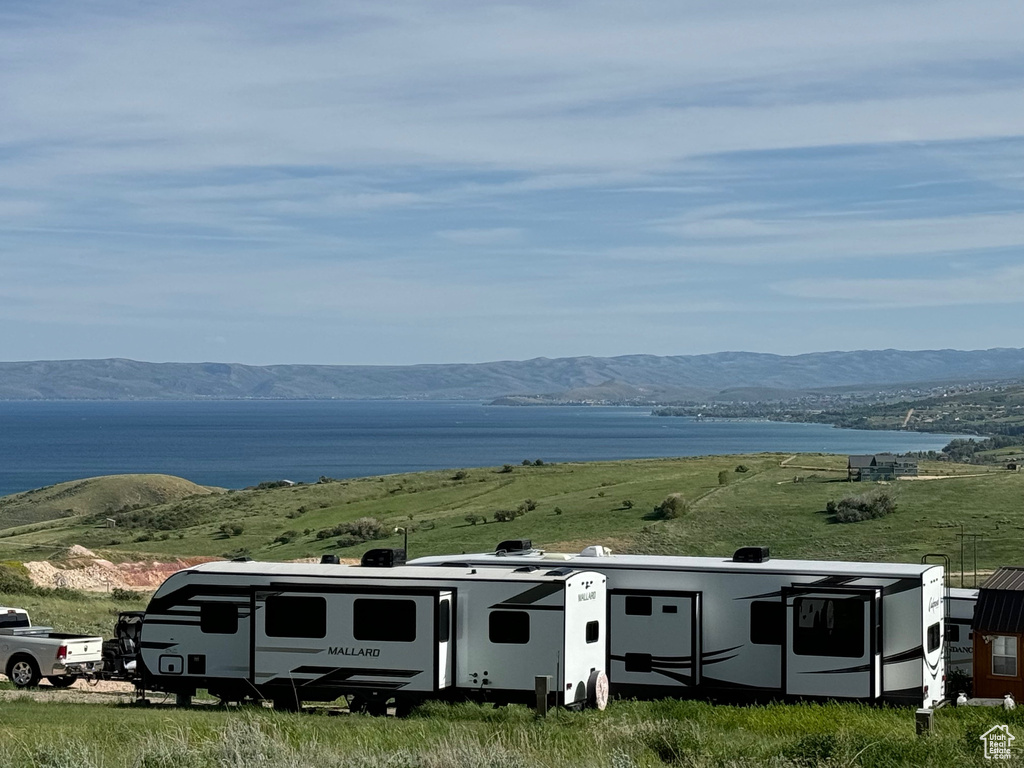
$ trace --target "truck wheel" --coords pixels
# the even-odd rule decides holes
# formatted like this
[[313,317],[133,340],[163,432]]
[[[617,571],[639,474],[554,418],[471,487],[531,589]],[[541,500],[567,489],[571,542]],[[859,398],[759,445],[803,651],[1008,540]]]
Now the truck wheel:
[[15,656],[8,665],[7,676],[16,687],[21,688],[33,687],[37,685],[41,678],[36,662],[31,657],[25,656]]
[[587,707],[602,710],[606,709],[609,699],[609,682],[607,676],[603,671],[595,670],[589,677],[586,688],[587,696]]
[[50,685],[56,688],[67,688],[74,684],[77,681],[78,675],[70,675],[51,676],[47,678]]

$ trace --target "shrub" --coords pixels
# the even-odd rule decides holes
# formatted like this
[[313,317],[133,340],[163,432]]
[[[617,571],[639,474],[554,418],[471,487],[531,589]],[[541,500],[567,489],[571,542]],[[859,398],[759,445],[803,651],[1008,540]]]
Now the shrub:
[[472,525],[475,525],[479,522],[486,522],[486,518],[482,516],[478,516],[475,514],[467,514],[465,517],[466,522]]
[[244,531],[244,526],[238,523],[222,523],[218,530],[226,537],[241,535]]
[[35,588],[30,578],[28,570],[23,564],[15,562],[0,563],[0,594],[29,594],[34,592]]
[[672,494],[667,497],[657,506],[653,510],[655,518],[667,520],[675,519],[688,510],[688,503],[678,494]]
[[534,466],[544,466],[544,462],[540,459],[537,459],[533,462]]
[[509,473],[513,472],[514,468],[511,464],[504,464],[499,473]]
[[626,499],[621,502],[622,508],[628,510],[633,508],[634,504],[633,500]]
[[740,473],[745,473],[749,471],[749,469],[746,465],[740,464],[735,468],[735,472]]
[[[363,517],[351,522],[340,524],[330,528],[323,529],[317,532],[316,537],[319,540],[340,536],[353,543],[361,543],[372,540],[386,538],[391,534],[391,530],[380,519],[369,517]],[[349,546],[349,544],[339,544],[339,546]]]
[[141,593],[134,590],[116,587],[111,590],[111,597],[114,601],[121,602],[142,602],[144,597]]
[[730,479],[730,474],[727,470],[723,470],[718,473],[718,483],[720,486],[724,486],[728,484]]
[[563,511],[561,507],[557,506],[554,509],[554,514],[559,515],[563,514]]
[[493,515],[495,521],[500,522],[509,522],[525,513],[522,509],[513,510],[509,510],[496,510]]
[[833,520],[838,523],[850,523],[883,517],[894,512],[897,506],[894,497],[885,491],[875,491],[868,493],[844,498],[837,502],[830,500],[826,506],[826,512],[831,515]]
[[452,479],[457,481],[466,479],[469,473],[464,470],[458,470],[452,477]]
[[525,458],[522,462],[523,467],[524,466],[529,466],[532,464],[531,460]]
[[291,529],[280,534],[274,539],[274,543],[287,544],[299,536],[299,532]]

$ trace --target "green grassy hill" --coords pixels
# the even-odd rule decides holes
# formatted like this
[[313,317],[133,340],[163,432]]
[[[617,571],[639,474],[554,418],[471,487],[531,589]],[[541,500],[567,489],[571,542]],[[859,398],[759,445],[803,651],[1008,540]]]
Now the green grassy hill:
[[221,490],[200,486],[182,478],[159,474],[128,474],[97,477],[62,483],[0,498],[0,529],[66,517],[97,513],[110,513],[135,506],[149,506],[212,493]]
[[[0,559],[30,560],[51,558],[77,543],[117,560],[155,557],[248,554],[258,559],[284,560],[332,554],[354,558],[374,546],[401,546],[403,534],[394,528],[408,528],[410,556],[490,550],[501,539],[525,537],[544,547],[574,550],[599,542],[619,551],[727,556],[741,545],[770,545],[774,557],[902,561],[916,562],[927,552],[959,553],[958,527],[977,534],[979,567],[1024,563],[1020,511],[1024,474],[945,463],[922,463],[925,474],[960,473],[946,478],[893,483],[881,487],[895,496],[899,509],[889,517],[837,525],[825,512],[827,502],[880,486],[845,482],[846,456],[803,454],[793,458],[778,454],[505,467],[420,473],[206,495],[114,513],[95,513],[0,531]],[[676,520],[653,520],[652,509],[670,494],[680,494],[689,505]],[[344,525],[371,517],[384,537],[366,541],[343,530]],[[494,522],[494,513],[522,505],[535,507],[510,522]],[[106,528],[104,519],[116,518],[117,528]]]

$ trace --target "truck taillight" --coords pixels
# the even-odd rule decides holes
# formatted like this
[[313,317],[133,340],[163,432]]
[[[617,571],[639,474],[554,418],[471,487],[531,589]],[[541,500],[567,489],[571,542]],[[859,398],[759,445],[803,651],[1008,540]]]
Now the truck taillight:
[[59,646],[57,653],[57,659],[62,662],[66,659],[67,653],[67,646],[63,644]]

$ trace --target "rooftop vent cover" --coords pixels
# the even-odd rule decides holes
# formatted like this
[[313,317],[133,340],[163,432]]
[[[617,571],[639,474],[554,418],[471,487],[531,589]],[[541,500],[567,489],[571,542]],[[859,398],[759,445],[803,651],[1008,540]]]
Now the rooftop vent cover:
[[404,549],[388,549],[380,548],[367,551],[361,558],[361,567],[378,567],[389,568],[406,564],[406,553]]
[[515,539],[511,540],[506,540],[499,543],[496,549],[496,553],[517,553],[528,552],[532,550],[532,540],[528,539]]
[[732,558],[732,562],[757,563],[767,562],[770,558],[768,546],[752,546],[750,547],[742,547],[736,550]]
[[340,560],[337,554],[325,554],[321,556],[320,563],[323,564],[340,564]]

